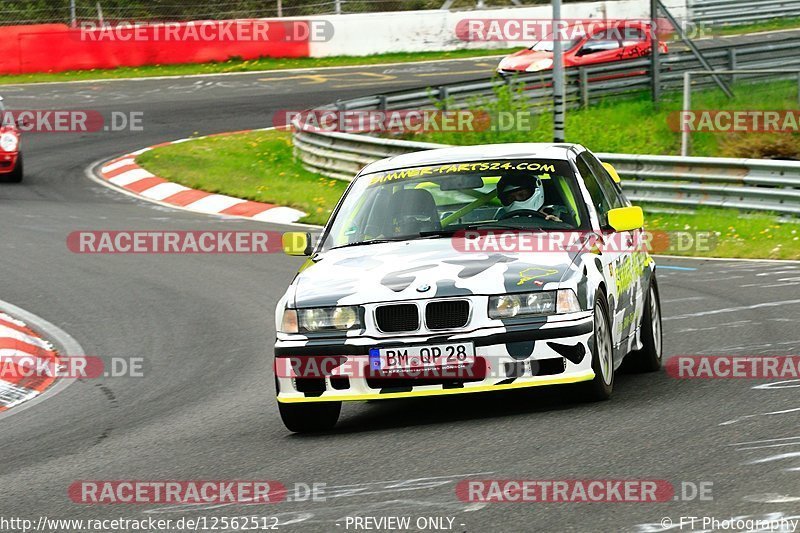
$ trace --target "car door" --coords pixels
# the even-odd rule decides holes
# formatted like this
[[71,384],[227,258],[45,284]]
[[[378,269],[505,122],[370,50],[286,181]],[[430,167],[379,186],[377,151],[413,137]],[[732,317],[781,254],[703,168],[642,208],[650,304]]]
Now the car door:
[[630,241],[633,237],[630,232],[613,232],[608,223],[608,212],[612,209],[628,206],[627,200],[614,187],[613,180],[597,159],[586,150],[577,157],[576,164],[588,191],[598,218],[599,225],[605,236],[604,243],[600,248],[599,258],[603,266],[607,285],[609,312],[611,319],[612,340],[615,347],[614,356],[616,365],[624,355],[620,347],[638,323],[637,318],[641,315],[642,305],[638,279],[631,283],[631,274],[635,269],[635,255],[620,245]]
[[[615,318],[615,327],[621,341],[634,334],[641,321],[649,282],[650,271],[648,267],[650,263],[650,255],[638,244],[645,241],[644,229],[632,230],[634,231],[618,232],[613,234],[616,239],[613,244],[619,248],[612,271],[617,289],[618,305]],[[591,152],[586,151],[583,155],[611,209],[630,206],[621,189],[601,163]]]
[[652,51],[650,42],[644,30],[638,27],[632,26],[619,27],[619,32],[622,39],[622,47],[621,51],[623,59],[634,59],[649,56]]

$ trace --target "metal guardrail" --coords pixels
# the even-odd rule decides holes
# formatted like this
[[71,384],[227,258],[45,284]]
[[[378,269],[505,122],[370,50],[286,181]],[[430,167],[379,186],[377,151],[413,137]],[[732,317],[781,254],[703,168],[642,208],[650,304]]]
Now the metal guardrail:
[[699,205],[734,208],[744,210],[766,211],[796,216],[800,215],[800,162],[729,158],[690,157],[597,153],[598,158],[614,165],[623,180],[623,186],[628,197],[633,201],[646,204],[651,203],[675,206],[695,207]]
[[714,26],[723,25],[743,24],[778,18],[800,16],[800,0],[690,0],[688,4],[689,18],[694,24],[705,24]]
[[[627,195],[635,202],[673,206],[692,206],[704,205],[771,212],[800,216],[800,162],[741,159],[612,154],[598,154],[600,158],[614,165],[623,179]],[[537,73],[509,80],[492,80],[445,85],[424,90],[417,90],[339,101],[321,109],[356,110],[389,110],[443,107],[457,109],[474,106],[474,99],[492,99],[498,87],[509,84],[520,89],[520,97],[528,100],[532,112],[549,110],[551,106],[550,73]],[[445,145],[380,138],[364,135],[296,129],[294,134],[295,154],[306,168],[326,176],[350,181],[366,164],[379,159],[413,151],[439,148]],[[586,106],[599,99],[649,88],[651,82],[648,72],[651,61],[643,59],[618,64],[567,70],[567,102],[573,106]],[[777,67],[794,68],[795,72],[766,74],[771,78],[796,78],[800,55],[796,54],[800,39],[794,38],[762,45],[737,45],[703,52],[714,68]],[[663,57],[661,79],[667,88],[677,90],[681,88],[684,72],[698,69],[698,61],[688,51]],[[763,74],[737,74],[737,79],[763,77]]]
[[[632,201],[647,204],[692,207],[700,205],[772,212],[791,215],[800,215],[800,162],[728,158],[688,157],[599,153],[598,157],[614,165],[621,177],[626,194]],[[446,147],[448,145],[376,138],[368,136],[333,132],[296,131],[294,135],[295,154],[307,169],[326,176],[349,181],[368,163],[384,158],[415,151]]]

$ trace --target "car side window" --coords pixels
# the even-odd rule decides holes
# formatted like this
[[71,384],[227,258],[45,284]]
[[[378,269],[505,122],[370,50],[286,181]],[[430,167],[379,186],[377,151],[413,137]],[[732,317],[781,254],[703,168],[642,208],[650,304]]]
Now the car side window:
[[641,29],[637,28],[630,27],[622,28],[623,46],[633,46],[646,41],[646,37],[644,33]]
[[584,154],[580,154],[576,160],[576,165],[581,176],[586,186],[596,211],[597,211],[601,226],[607,226],[607,214],[611,207],[608,200],[601,187],[597,179],[584,158]]
[[593,35],[588,39],[579,52],[579,55],[587,55],[599,52],[615,50],[620,48],[619,32],[615,30],[603,30]]
[[611,208],[627,207],[629,204],[622,194],[618,184],[615,182],[608,172],[603,166],[601,162],[589,152],[584,152],[584,156],[588,165],[597,179],[599,184],[605,195]]

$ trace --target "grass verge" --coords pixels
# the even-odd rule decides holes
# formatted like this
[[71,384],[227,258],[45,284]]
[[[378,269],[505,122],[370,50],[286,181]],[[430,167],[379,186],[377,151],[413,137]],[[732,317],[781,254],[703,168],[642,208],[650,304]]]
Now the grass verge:
[[323,177],[306,170],[294,160],[290,133],[285,131],[268,130],[225,136],[213,136],[189,142],[161,147],[145,153],[138,158],[139,164],[160,177],[196,189],[252,200],[297,208],[309,214],[299,222],[322,225],[326,222],[333,208],[347,186],[347,182]]
[[795,29],[800,28],[800,17],[782,17],[749,24],[726,26],[720,28],[716,28],[711,30],[712,35],[726,36],[733,35],[771,31]]
[[[438,51],[411,53],[392,53],[363,56],[339,56],[320,58],[263,58],[251,60],[232,59],[227,61],[196,64],[159,65],[110,69],[74,71],[55,73],[40,73],[0,76],[0,84],[12,84],[79,81],[153,77],[247,72],[307,68],[359,66],[386,63],[399,63],[467,58],[509,54],[519,49]],[[489,69],[486,76],[492,73]]]
[[[658,108],[652,103],[649,92],[645,91],[620,99],[611,99],[600,102],[587,109],[567,110],[565,129],[568,140],[591,148],[594,152],[632,153],[677,155],[680,151],[680,133],[670,127],[669,117],[677,130],[679,113],[682,108],[681,93],[666,93]],[[736,133],[696,132],[691,134],[691,155],[703,156],[767,158],[772,157],[800,157],[800,135],[787,133]],[[735,99],[728,99],[718,88],[693,90],[691,109],[696,110],[797,110],[797,81],[738,84],[733,85]],[[553,139],[552,114],[531,115],[530,124],[505,131],[467,131],[431,132],[415,135],[405,135],[407,139],[448,144],[468,145],[510,142],[549,142]],[[474,99],[469,102],[470,109],[485,110],[492,117],[502,112],[521,113],[527,117],[531,108],[526,98],[516,99],[507,86],[498,89],[492,100]]]
[[[645,214],[646,229],[655,230],[689,232],[713,232],[717,238],[711,237],[709,250],[691,250],[687,255],[711,257],[790,259],[800,259],[800,222],[790,221],[780,221],[774,216],[767,214],[742,214],[735,210],[716,208],[702,208],[691,214],[669,214],[654,212]],[[679,253],[673,255],[685,255]]]
[[[271,130],[266,131],[205,138],[185,143],[157,148],[140,156],[138,162],[150,171],[162,177],[196,189],[298,208],[309,214],[301,222],[324,225],[347,184],[341,181],[329,179],[303,169],[293,157],[290,132]],[[800,223],[782,222],[769,215],[742,215],[734,210],[707,208],[690,214],[647,213],[646,229],[672,231],[707,231],[716,233],[714,248],[706,252],[691,251],[684,254],[718,257],[800,259]]]

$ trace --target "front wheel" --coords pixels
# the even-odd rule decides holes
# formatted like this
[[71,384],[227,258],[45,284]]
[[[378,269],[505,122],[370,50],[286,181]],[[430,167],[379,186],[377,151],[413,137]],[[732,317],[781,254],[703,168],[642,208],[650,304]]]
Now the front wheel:
[[641,329],[642,349],[629,354],[626,358],[631,361],[625,366],[633,372],[656,372],[662,367],[662,329],[660,303],[657,285],[654,278],[651,283],[645,303]]
[[591,343],[592,368],[595,374],[594,380],[580,384],[579,389],[583,400],[592,402],[608,400],[612,395],[614,383],[614,371],[613,354],[610,322],[605,298],[599,294],[594,306],[594,332]]
[[278,405],[281,418],[286,428],[295,433],[309,433],[326,431],[331,429],[337,424],[341,409],[341,402],[297,403],[283,403],[279,402]]

